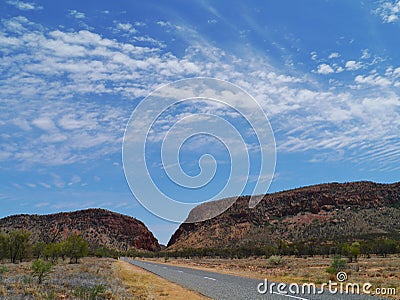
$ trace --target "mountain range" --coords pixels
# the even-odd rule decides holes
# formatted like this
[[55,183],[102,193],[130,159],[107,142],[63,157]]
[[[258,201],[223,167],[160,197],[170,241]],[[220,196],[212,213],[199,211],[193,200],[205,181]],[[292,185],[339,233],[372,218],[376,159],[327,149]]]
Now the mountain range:
[[31,241],[34,243],[40,241],[47,243],[52,243],[64,240],[72,233],[79,233],[84,239],[88,241],[91,248],[104,247],[121,251],[126,251],[132,249],[138,249],[152,251],[156,251],[160,250],[160,246],[157,240],[144,224],[140,221],[131,217],[113,212],[103,209],[89,209],[72,212],[67,212],[45,215],[33,215],[23,214],[10,216],[0,219],[0,232],[8,233],[13,230],[23,229],[31,232]]
[[[251,245],[261,247],[283,241],[287,243],[295,242],[353,240],[375,237],[388,237],[400,239],[400,183],[383,184],[364,181],[360,182],[322,184],[258,196],[259,203],[255,207],[249,208],[250,195],[204,203],[198,206],[190,212],[187,221],[194,217],[205,217],[217,208],[230,206],[227,210],[218,216],[202,222],[181,224],[169,241],[167,249],[176,250],[187,248],[232,248]],[[0,232],[6,233],[18,229],[30,230],[32,242],[42,241],[49,243],[65,240],[70,234],[76,232],[80,234],[88,241],[91,248],[102,247],[123,251],[134,249],[152,251],[161,251],[161,245],[145,225],[137,219],[103,209],[88,209],[72,212],[67,212],[45,215],[32,215],[24,214],[11,216],[0,219]]]
[[[253,208],[249,207],[250,196],[243,196],[234,201],[230,198],[219,201],[233,203],[225,212],[214,218],[199,223],[183,223],[172,236],[168,244],[168,249],[241,247],[250,244],[256,246],[272,245],[280,240],[287,242],[351,240],[374,236],[400,236],[400,183],[386,184],[381,184],[370,182],[353,182],[349,183],[333,183],[317,185],[264,195],[260,195],[261,201]],[[198,206],[190,213],[188,219],[196,215],[203,216],[221,203],[214,203],[210,202]]]

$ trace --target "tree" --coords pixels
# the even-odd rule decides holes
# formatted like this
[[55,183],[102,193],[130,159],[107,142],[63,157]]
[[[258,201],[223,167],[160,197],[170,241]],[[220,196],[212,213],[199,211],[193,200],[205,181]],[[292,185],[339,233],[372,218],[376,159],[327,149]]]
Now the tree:
[[77,234],[73,234],[66,241],[64,246],[66,255],[70,257],[71,263],[74,258],[76,264],[77,262],[78,264],[78,259],[87,255],[88,253],[88,243],[81,236]]
[[2,260],[8,257],[9,257],[9,235],[5,234],[0,234],[0,260]]
[[43,256],[44,251],[46,246],[46,243],[42,242],[36,242],[32,247],[32,253],[34,258],[38,259],[42,256]]
[[358,242],[353,242],[351,245],[349,251],[350,249],[350,254],[353,258],[354,257],[355,262],[357,262],[357,259],[361,252],[360,247],[360,243]]
[[62,244],[60,243],[49,243],[51,244],[47,244],[44,249],[43,254],[47,261],[50,257],[52,262],[53,263],[57,262],[58,258],[62,255]]
[[22,260],[26,255],[29,246],[29,242],[30,232],[23,230],[14,230],[16,231],[12,231],[9,235],[9,251],[10,261],[15,264],[17,260],[23,261]]
[[52,266],[52,264],[51,263],[47,263],[43,261],[40,259],[37,260],[33,262],[31,267],[32,269],[32,276],[37,277],[38,279],[38,284],[41,284],[43,279],[50,273]]
[[346,266],[346,260],[342,259],[340,255],[335,255],[332,262],[331,263],[330,267],[326,269],[327,272],[331,274],[335,274],[339,272],[344,270]]

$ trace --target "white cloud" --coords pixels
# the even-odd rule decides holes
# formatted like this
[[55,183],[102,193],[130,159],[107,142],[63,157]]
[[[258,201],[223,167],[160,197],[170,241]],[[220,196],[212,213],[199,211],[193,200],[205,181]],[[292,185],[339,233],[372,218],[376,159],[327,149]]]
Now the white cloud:
[[378,2],[378,7],[375,11],[375,13],[379,15],[383,20],[384,23],[393,23],[398,21],[399,20],[400,12],[400,0],[390,1],[384,0],[382,0]]
[[48,184],[44,182],[39,182],[38,184],[47,189],[51,189],[51,185]]
[[338,52],[334,52],[330,54],[328,58],[331,59],[339,58],[340,56],[340,54]]
[[333,68],[330,65],[326,64],[320,64],[317,69],[317,73],[325,75],[330,74],[335,72]]
[[362,49],[362,54],[361,59],[367,59],[371,57],[371,55],[368,49],[364,49],[363,51]]
[[336,69],[336,73],[340,73],[344,71],[344,68],[340,66],[339,65]]
[[116,28],[121,31],[123,32],[127,32],[128,33],[133,34],[137,33],[137,31],[133,26],[133,25],[128,22],[129,23],[124,23],[116,22]]
[[[398,136],[400,117],[398,107],[399,98],[391,89],[387,81],[393,82],[400,72],[395,66],[386,76],[375,74],[356,76],[357,91],[345,86],[338,92],[323,89],[307,75],[294,75],[271,66],[264,54],[254,52],[243,58],[229,54],[213,46],[191,29],[184,31],[184,26],[174,26],[166,22],[159,22],[161,26],[173,31],[172,35],[182,34],[193,42],[180,57],[168,52],[154,43],[150,46],[141,46],[114,38],[106,38],[92,30],[79,31],[48,28],[37,26],[21,16],[4,22],[4,28],[0,29],[0,36],[8,41],[0,51],[7,54],[0,57],[3,74],[3,86],[8,87],[0,90],[0,103],[5,109],[0,111],[1,120],[16,127],[13,135],[4,142],[8,155],[0,159],[30,166],[41,165],[61,165],[94,161],[121,151],[121,142],[127,120],[130,114],[133,100],[146,96],[148,92],[164,83],[190,76],[210,76],[230,81],[249,91],[265,109],[277,134],[277,141],[280,151],[289,152],[319,150],[334,153],[351,150],[353,161],[367,149],[375,149],[379,141],[382,147],[390,145],[392,150],[387,153],[377,151],[377,155],[371,158],[379,160],[383,157],[399,162],[400,158],[396,154],[400,147],[387,137]],[[342,67],[336,65],[320,64],[316,72],[326,74],[343,71]],[[53,175],[52,186],[61,188],[72,182]],[[349,70],[362,68],[362,64],[348,60],[345,68]],[[317,59],[315,51],[312,56]]]
[[361,62],[357,62],[353,60],[351,60],[346,62],[345,67],[348,71],[352,71],[357,70],[363,67],[363,64]]
[[30,2],[26,2],[15,0],[8,0],[7,3],[14,6],[19,9],[23,11],[35,10],[39,10],[44,8],[40,6],[38,6],[35,4]]
[[394,13],[392,14],[387,17],[387,21],[388,23],[392,23],[396,21],[398,21],[399,18],[397,14]]
[[157,21],[156,24],[160,25],[162,27],[170,27],[171,25],[171,23],[167,21]]
[[31,130],[32,128],[29,123],[26,119],[17,118],[12,120],[11,119],[11,123],[26,131]]
[[310,53],[311,57],[311,59],[315,61],[315,59],[316,61],[318,57],[316,52],[314,51]]
[[35,119],[32,122],[32,124],[39,128],[43,130],[48,131],[55,129],[55,125],[53,121],[50,118],[46,117],[43,117]]
[[69,15],[77,19],[83,19],[85,18],[85,14],[82,12],[80,12],[76,10],[70,10],[69,13]]
[[388,86],[392,84],[390,80],[382,76],[376,74],[365,76],[359,75],[355,77],[355,82],[362,84],[371,85],[384,86]]

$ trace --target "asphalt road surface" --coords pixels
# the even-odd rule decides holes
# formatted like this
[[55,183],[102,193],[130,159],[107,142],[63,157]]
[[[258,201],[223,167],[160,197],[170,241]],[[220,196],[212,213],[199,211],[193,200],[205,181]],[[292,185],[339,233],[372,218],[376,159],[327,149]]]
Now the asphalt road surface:
[[[300,284],[299,289],[299,293],[294,293],[297,287],[291,287],[290,291],[288,284],[285,289],[278,289],[278,284],[270,282],[265,283],[265,281],[237,276],[229,275],[189,268],[168,265],[137,260],[131,260],[123,258],[127,262],[140,267],[162,277],[170,281],[197,292],[213,299],[260,299],[283,300],[297,299],[304,300],[343,300],[370,300],[385,299],[364,295],[342,294],[337,293],[333,294],[326,290],[321,294],[321,290],[317,289],[315,293],[305,290],[306,293],[301,293],[302,289]],[[271,285],[274,285],[271,292]]]

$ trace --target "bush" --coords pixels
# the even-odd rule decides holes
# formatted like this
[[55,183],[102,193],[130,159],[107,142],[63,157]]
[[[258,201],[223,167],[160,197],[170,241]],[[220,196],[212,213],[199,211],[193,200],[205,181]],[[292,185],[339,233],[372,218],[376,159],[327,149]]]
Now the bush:
[[8,268],[5,266],[1,266],[0,269],[0,280],[2,280],[3,274],[7,272],[8,272]]
[[38,279],[38,283],[41,284],[43,279],[50,273],[52,266],[52,264],[51,263],[47,263],[43,261],[40,258],[32,263],[32,276],[37,277]]
[[281,256],[273,255],[269,257],[268,262],[270,265],[277,266],[282,264],[283,262],[283,260]]
[[335,274],[345,269],[346,265],[346,260],[341,258],[341,256],[339,255],[335,255],[332,262],[331,263],[330,267],[329,267],[325,270],[330,274]]

